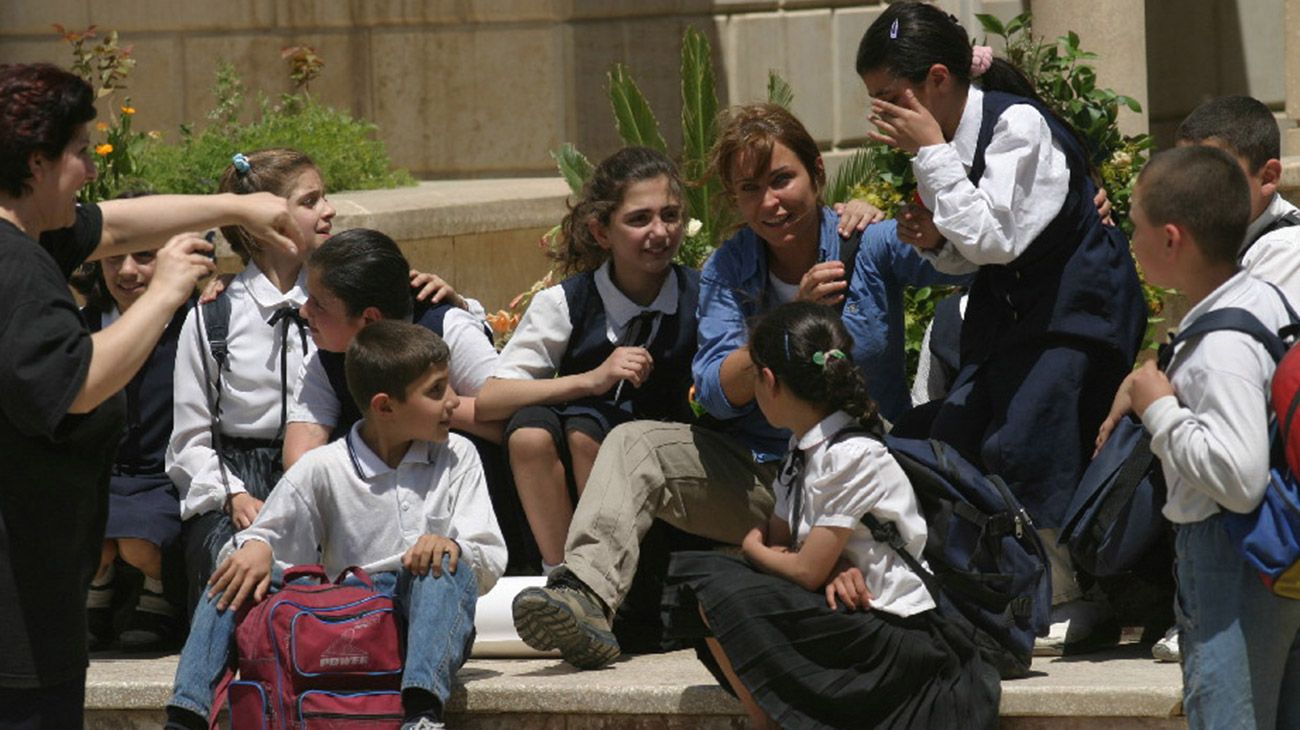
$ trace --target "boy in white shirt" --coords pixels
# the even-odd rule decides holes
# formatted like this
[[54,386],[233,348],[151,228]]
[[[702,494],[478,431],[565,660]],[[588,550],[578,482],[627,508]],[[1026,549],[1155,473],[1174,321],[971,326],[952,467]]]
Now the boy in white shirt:
[[332,576],[355,564],[370,573],[376,588],[396,595],[408,628],[402,696],[407,728],[438,728],[454,675],[466,658],[472,642],[476,598],[490,589],[505,568],[506,550],[490,502],[477,452],[465,438],[449,432],[451,416],[460,401],[448,381],[448,347],[438,336],[418,325],[387,320],[368,325],[353,341],[346,356],[347,382],[364,418],[343,438],[308,453],[286,473],[251,526],[231,540],[200,604],[177,671],[174,693],[167,708],[168,728],[206,727],[214,688],[229,660],[228,647],[236,625],[235,612],[246,600],[261,601],[274,585],[273,573],[291,565],[320,562]]
[[1300,301],[1300,211],[1277,192],[1282,173],[1280,133],[1275,116],[1262,102],[1247,96],[1224,96],[1205,102],[1192,111],[1180,124],[1176,134],[1177,145],[1207,145],[1220,148],[1232,155],[1246,175],[1251,199],[1250,222],[1238,253],[1241,266],[1253,275],[1278,286],[1294,301]]
[[[1184,705],[1190,728],[1300,728],[1300,703],[1280,699],[1300,695],[1300,602],[1278,597],[1268,591],[1225,532],[1221,511],[1247,513],[1259,506],[1269,481],[1268,392],[1276,363],[1262,345],[1244,333],[1218,330],[1178,346],[1166,374],[1149,361],[1123,381],[1097,442],[1103,444],[1118,418],[1130,410],[1140,415],[1165,472],[1168,494],[1163,514],[1176,525],[1175,550],[1178,591],[1176,607],[1183,661]],[[1133,197],[1133,252],[1151,284],[1183,291],[1192,306],[1180,325],[1184,328],[1207,312],[1230,307],[1246,309],[1272,330],[1290,322],[1284,299],[1272,286],[1238,269],[1237,256],[1252,212],[1244,173],[1230,154],[1206,145],[1176,148],[1155,156],[1140,175]]]

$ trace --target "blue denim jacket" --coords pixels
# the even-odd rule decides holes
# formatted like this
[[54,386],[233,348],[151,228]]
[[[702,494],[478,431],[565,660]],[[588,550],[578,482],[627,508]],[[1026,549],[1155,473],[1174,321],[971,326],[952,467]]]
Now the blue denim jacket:
[[[697,399],[713,416],[727,422],[729,433],[745,442],[759,462],[779,460],[787,449],[790,432],[770,426],[754,402],[737,407],[730,403],[721,387],[720,370],[724,358],[747,343],[747,322],[776,304],[768,291],[768,273],[765,243],[747,226],[712,253],[703,270],[698,311],[699,337],[693,368]],[[955,276],[938,273],[910,246],[897,240],[895,220],[871,225],[865,230],[843,309],[843,320],[854,341],[853,357],[865,375],[869,393],[877,402],[883,417],[893,420],[910,407],[904,349],[903,287],[969,283],[970,275]],[[838,217],[830,208],[822,208],[818,261],[838,260],[841,240],[837,230]]]

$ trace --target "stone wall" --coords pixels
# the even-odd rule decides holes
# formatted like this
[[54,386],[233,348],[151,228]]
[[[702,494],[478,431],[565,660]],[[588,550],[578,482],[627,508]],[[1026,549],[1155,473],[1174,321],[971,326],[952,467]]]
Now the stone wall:
[[[721,64],[718,82],[723,102],[740,103],[764,98],[768,68],[777,69],[794,86],[796,111],[826,148],[852,146],[866,137],[866,94],[852,70],[852,59],[862,32],[884,6],[879,0],[230,0],[11,0],[0,4],[0,63],[41,60],[67,64],[71,55],[50,24],[118,30],[124,43],[134,44],[138,64],[129,84],[138,129],[156,129],[173,136],[181,122],[202,122],[213,103],[211,88],[218,60],[231,60],[249,88],[273,94],[291,89],[281,47],[303,44],[314,46],[327,62],[323,75],[311,86],[314,96],[377,123],[395,161],[423,178],[499,177],[554,174],[548,151],[569,140],[595,158],[618,147],[605,90],[607,69],[616,61],[628,64],[665,127],[670,146],[678,145],[680,39],[688,23],[706,33]],[[976,11],[1008,17],[1023,10],[1023,0],[942,0],[972,30]]]

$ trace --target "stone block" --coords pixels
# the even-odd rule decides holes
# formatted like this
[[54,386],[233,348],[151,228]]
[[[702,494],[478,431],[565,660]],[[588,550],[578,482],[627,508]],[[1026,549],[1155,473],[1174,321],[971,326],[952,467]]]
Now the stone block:
[[[454,258],[454,237],[435,237],[410,240],[397,241],[399,246],[412,268],[424,272],[436,274],[448,282],[460,292],[462,286],[458,281]],[[478,297],[477,293],[471,291],[470,296]]]
[[[359,30],[354,32],[334,31],[302,31],[287,33],[283,39],[283,47],[305,45],[315,49],[325,62],[320,76],[310,84],[310,92],[317,101],[347,112],[355,118],[371,119],[373,110],[369,31]],[[288,79],[289,67],[286,61],[278,60],[278,69],[284,78]],[[280,49],[276,48],[277,60]]]
[[29,40],[5,39],[0,45],[0,64],[23,63],[35,63],[46,62],[66,66],[72,57],[67,47],[61,41],[53,40]]
[[634,2],[610,2],[606,0],[561,0],[555,4],[563,6],[560,10],[565,20],[584,20],[681,15],[687,13],[707,13],[716,2],[709,0],[638,0]]
[[175,139],[180,124],[186,120],[180,101],[185,93],[185,79],[182,64],[176,62],[182,53],[183,45],[179,38],[172,36],[149,36],[135,43],[133,55],[137,62],[128,81],[128,88],[110,97],[110,103],[99,102],[99,119],[104,120],[117,115],[117,108],[128,96],[137,113],[132,123],[133,130],[145,132],[155,130]]
[[[832,14],[827,9],[788,12],[783,14],[781,30],[786,62],[776,70],[790,83],[794,93],[792,110],[819,143],[828,145],[834,137],[834,97],[835,93],[834,72],[839,61],[834,53],[832,39]],[[765,99],[766,73],[763,80]]]
[[1294,120],[1300,120],[1300,40],[1297,36],[1297,30],[1300,26],[1300,0],[1285,0],[1284,9],[1284,24],[1288,31],[1284,46],[1285,91],[1286,101],[1285,109],[1288,116]]
[[867,134],[873,127],[867,121],[870,98],[861,79],[856,73],[855,62],[858,45],[870,24],[883,12],[883,7],[839,9],[832,14],[832,45],[833,59],[831,71],[834,87],[834,125],[833,138],[835,146],[856,146],[867,140]]
[[1218,35],[1217,51],[1220,67],[1219,89],[1222,94],[1248,94],[1274,107],[1285,102],[1286,76],[1277,72],[1283,62],[1286,31],[1283,21],[1285,16],[1283,0],[1237,0],[1237,2],[1216,3],[1217,19],[1215,25]]
[[[1163,38],[1177,46],[1177,55],[1168,59],[1172,63],[1190,67],[1207,54],[1188,53],[1187,48],[1195,48],[1194,36],[1182,37],[1178,31],[1161,25],[1144,11],[1144,5],[1126,0],[1095,0],[1089,3],[1080,3],[1073,0],[1036,0],[1034,4],[1034,27],[1036,32],[1048,38],[1056,38],[1074,30],[1079,35],[1082,48],[1099,56],[1093,61],[1099,85],[1136,99],[1143,107],[1143,113],[1134,113],[1121,106],[1118,123],[1120,130],[1128,135],[1146,132],[1148,124],[1148,73],[1152,78],[1165,79],[1150,68],[1147,43],[1148,35],[1155,39]],[[1200,78],[1213,78],[1213,68]],[[1159,0],[1146,5],[1170,5]],[[1175,65],[1171,70],[1187,73]]]
[[[565,29],[568,71],[566,81],[570,92],[566,94],[567,109],[564,139],[572,142],[596,164],[602,157],[619,148],[621,143],[615,128],[608,93],[608,73],[613,64],[625,61],[627,24],[621,20],[599,20],[566,24]],[[638,82],[644,81],[644,75],[632,70]]]
[[[688,21],[680,17],[630,19],[625,22],[624,36],[626,44],[623,58],[660,124],[660,129],[671,151],[679,149],[681,144],[681,54],[682,40]],[[696,23],[706,34],[710,29],[710,23]],[[711,38],[709,43],[716,48],[716,38]]]
[[769,69],[776,69],[792,84],[797,96],[799,83],[785,70],[788,50],[785,43],[782,14],[770,12],[736,15],[729,18],[727,42],[733,46],[735,66],[728,69],[729,89],[729,102],[734,105],[765,101]]
[[281,50],[286,44],[286,36],[267,34],[231,34],[222,36],[204,35],[187,35],[182,38],[181,64],[185,74],[181,99],[183,119],[201,127],[207,123],[206,114],[217,104],[213,89],[218,66],[223,60],[231,63],[241,79],[245,90],[244,114],[247,118],[256,113],[258,91],[270,97],[292,90],[287,63],[279,57]]
[[730,14],[769,11],[777,11],[782,5],[781,0],[712,0],[712,11],[716,14]]
[[548,172],[554,168],[546,151],[558,145],[564,132],[564,56],[559,28],[518,28],[489,26],[473,30],[373,31],[370,42],[374,108],[373,117],[394,158],[417,174],[436,176],[494,173],[500,174]]
[[125,36],[133,32],[168,32],[197,30],[210,31],[269,29],[276,27],[273,0],[230,0],[226,2],[177,2],[173,0],[88,0],[90,19],[104,29],[115,29]]
[[0,36],[30,35],[38,37],[48,35],[53,38],[56,32],[51,26],[58,22],[70,30],[78,30],[83,29],[92,23],[87,0],[43,0],[39,3],[28,0],[11,0],[0,5]]
[[1283,152],[1284,156],[1300,156],[1300,129],[1291,128],[1283,131],[1282,141],[1283,143]]
[[515,295],[529,288],[549,271],[550,263],[537,243],[548,228],[532,229],[456,236],[453,243],[453,255],[451,267],[453,287],[480,300],[489,312],[504,308]]

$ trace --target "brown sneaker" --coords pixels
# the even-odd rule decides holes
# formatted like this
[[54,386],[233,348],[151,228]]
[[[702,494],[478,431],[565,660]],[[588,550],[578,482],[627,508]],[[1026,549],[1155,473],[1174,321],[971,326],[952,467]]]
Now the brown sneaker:
[[599,601],[582,587],[566,581],[556,581],[544,588],[528,588],[516,595],[512,605],[513,618],[517,633],[526,644],[540,652],[558,648],[565,661],[580,669],[596,669],[609,664],[620,655],[621,650]]

